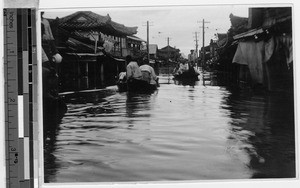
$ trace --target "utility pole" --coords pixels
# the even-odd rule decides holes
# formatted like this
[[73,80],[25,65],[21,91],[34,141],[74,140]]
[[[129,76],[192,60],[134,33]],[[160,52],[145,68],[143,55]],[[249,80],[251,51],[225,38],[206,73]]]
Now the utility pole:
[[[149,21],[146,22],[147,32],[147,45],[146,43],[147,51],[147,56],[148,60],[150,60],[149,47],[149,27],[153,25],[150,25]],[[144,24],[143,26],[145,26]]]
[[196,47],[195,45],[196,49],[196,58],[198,58],[198,40],[199,42],[198,37],[199,32],[195,32],[194,35],[195,33],[195,37]]
[[209,22],[208,22],[203,19],[202,22],[202,27],[199,28],[202,28],[203,37],[202,41],[203,39],[202,43],[203,41],[202,48],[202,67],[204,65],[205,61],[205,53],[206,55],[205,48],[205,28],[209,28],[207,27],[205,27],[205,23],[211,23]]
[[169,76],[170,72],[170,61],[169,63],[170,55],[170,44],[169,46],[170,37],[167,37],[167,57],[168,71],[168,83],[170,83],[170,74]]
[[170,47],[169,43],[171,38],[169,37],[167,37],[167,48],[168,52],[167,50],[168,56],[168,61],[169,63],[170,53],[169,51]]
[[147,21],[147,56],[148,62],[150,60],[149,47],[149,21]]

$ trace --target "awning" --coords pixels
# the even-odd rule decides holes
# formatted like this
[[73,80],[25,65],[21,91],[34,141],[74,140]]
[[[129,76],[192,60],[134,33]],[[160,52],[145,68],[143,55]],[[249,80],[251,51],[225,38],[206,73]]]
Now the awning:
[[105,56],[114,60],[115,61],[116,61],[120,63],[124,63],[125,61],[124,59],[116,58],[108,54],[104,54],[103,52],[99,52],[95,54],[93,53],[66,53],[66,55],[76,56],[81,58],[82,57],[94,57]]
[[71,55],[83,57],[84,56],[93,57],[104,56],[104,53],[103,52],[99,52],[95,54],[89,53],[66,53],[67,55]]
[[123,59],[112,57],[111,58],[119,62],[125,62],[125,60]]
[[233,36],[234,41],[235,40],[243,38],[249,37],[263,33],[265,31],[261,28],[259,29],[255,29],[247,31],[248,32],[241,33],[237,35]]
[[146,42],[146,41],[138,37],[134,36],[127,36],[127,38],[133,40],[142,42]]
[[275,45],[274,38],[270,38],[267,42],[262,40],[258,42],[253,41],[239,42],[236,52],[233,58],[232,63],[235,63],[243,65],[247,65],[249,68],[252,80],[255,83],[263,83],[263,73],[264,75],[263,67],[263,63],[266,63],[271,57],[274,51],[275,47]]
[[[86,52],[84,53],[93,52],[95,51],[95,45],[91,45],[80,41],[72,37],[68,37],[70,38],[66,41],[67,47],[71,48],[77,51]],[[101,46],[97,46],[96,50],[99,51],[103,50],[103,47]]]

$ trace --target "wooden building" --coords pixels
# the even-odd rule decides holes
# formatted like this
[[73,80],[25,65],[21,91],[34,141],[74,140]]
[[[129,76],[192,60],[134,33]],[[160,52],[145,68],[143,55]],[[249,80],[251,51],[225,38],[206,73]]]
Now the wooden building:
[[216,65],[215,70],[217,71],[220,82],[225,85],[233,85],[243,87],[248,87],[268,90],[269,91],[292,91],[293,87],[293,56],[292,33],[292,11],[291,7],[276,7],[262,8],[249,8],[249,17],[245,18],[232,15],[229,16],[231,22],[231,26],[227,33],[222,34],[218,34],[218,37],[216,51]]
[[127,55],[140,56],[141,46],[144,41],[134,36],[137,32],[137,27],[128,27],[113,21],[109,15],[103,16],[90,11],[79,11],[62,18],[58,18],[50,21],[57,47],[63,58],[63,62],[58,66],[61,86],[59,91],[71,91],[100,88],[115,84],[116,78],[121,71],[125,71],[125,58]]
[[154,60],[157,59],[158,55],[158,45],[156,44],[149,44],[149,53],[150,59]]
[[240,73],[240,78],[243,79],[241,75],[250,75],[247,80],[253,87],[258,85],[270,91],[293,91],[293,55],[292,22],[292,7],[273,7],[271,8],[250,8],[249,11],[248,30],[242,33],[233,36],[234,40],[238,41],[237,49],[232,62],[240,65],[244,69]]
[[160,49],[158,49],[157,55],[159,59],[164,60],[167,62],[168,61],[172,61],[176,62],[177,60],[180,56],[180,50],[175,48],[174,46],[174,48],[168,45],[169,46],[164,47]]

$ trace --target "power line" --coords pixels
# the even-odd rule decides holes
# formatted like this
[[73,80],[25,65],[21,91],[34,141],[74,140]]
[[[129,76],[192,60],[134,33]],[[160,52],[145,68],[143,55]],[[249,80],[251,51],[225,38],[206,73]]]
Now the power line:
[[150,60],[149,47],[149,26],[153,26],[154,25],[149,25],[149,21],[146,22],[147,30],[147,59]]
[[202,47],[202,61],[203,65],[202,63],[203,66],[205,62],[205,53],[206,55],[205,48],[205,29],[209,27],[205,27],[205,23],[211,23],[207,21],[206,22],[203,18],[202,23],[202,27],[199,28],[202,28],[203,37],[202,42],[203,42]]
[[194,41],[197,43],[195,44],[196,50],[196,58],[198,58],[198,40],[199,42],[198,38],[198,34],[201,32],[194,32],[195,36],[194,35],[195,39]]

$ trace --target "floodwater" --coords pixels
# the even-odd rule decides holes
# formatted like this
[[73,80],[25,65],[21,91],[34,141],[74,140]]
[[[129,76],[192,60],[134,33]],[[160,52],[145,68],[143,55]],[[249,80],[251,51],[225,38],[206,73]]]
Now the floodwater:
[[284,93],[252,93],[247,90],[243,91],[232,91],[224,87],[208,83],[201,80],[191,85],[175,82],[167,77],[160,76],[160,88],[156,92],[149,94],[118,93],[115,87],[92,93],[84,93],[79,96],[71,96],[67,99],[68,109],[59,126],[56,136],[46,141],[45,146],[45,182],[103,182],[146,181],[210,180],[265,178],[292,178],[296,177],[295,152],[294,109],[292,95]]

